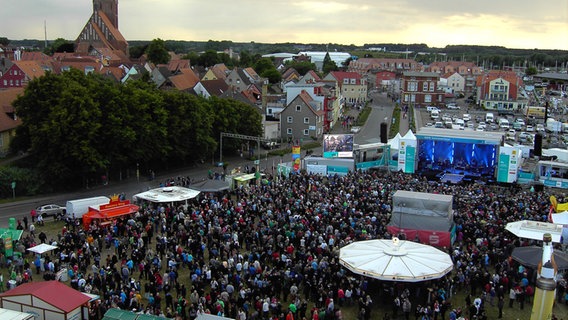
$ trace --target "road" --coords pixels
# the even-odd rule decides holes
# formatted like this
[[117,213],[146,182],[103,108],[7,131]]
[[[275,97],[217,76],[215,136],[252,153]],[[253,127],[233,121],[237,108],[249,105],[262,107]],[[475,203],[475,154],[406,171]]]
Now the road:
[[[371,104],[372,111],[371,112],[364,127],[355,135],[354,139],[355,143],[361,145],[363,144],[376,143],[380,142],[380,125],[386,117],[388,125],[387,133],[389,133],[394,105],[390,98],[387,97],[386,93],[380,93],[374,92],[370,96],[373,100]],[[406,124],[406,130],[408,127]]]
[[[77,190],[73,192],[44,195],[10,203],[0,204],[0,226],[8,226],[9,217],[19,220],[30,213],[31,209],[46,204],[54,204],[65,205],[68,200],[104,195],[109,196],[123,193],[130,199],[134,194],[158,187],[160,183],[170,178],[175,178],[180,176],[189,177],[196,182],[207,178],[208,170],[212,169],[220,172],[222,168],[216,168],[209,164],[203,164],[195,167],[183,168],[167,172],[156,172],[155,180],[149,181],[147,177],[131,178],[120,181],[109,181],[108,185],[101,185],[88,189]],[[386,97],[386,93],[371,93],[373,101],[371,105],[372,109],[366,124],[355,136],[355,143],[362,144],[380,142],[380,124],[387,116],[389,120],[389,129],[393,108],[393,104],[390,99]],[[291,155],[266,157],[266,150],[260,160],[260,168],[271,172],[273,166],[281,161],[286,162],[291,161]],[[229,157],[225,156],[223,160],[231,164],[229,169],[240,166],[254,166],[253,162],[237,156]],[[349,133],[339,124],[333,128],[332,133]],[[357,117],[358,111],[353,109],[347,109],[343,112]],[[321,148],[313,150],[315,154],[321,154]]]

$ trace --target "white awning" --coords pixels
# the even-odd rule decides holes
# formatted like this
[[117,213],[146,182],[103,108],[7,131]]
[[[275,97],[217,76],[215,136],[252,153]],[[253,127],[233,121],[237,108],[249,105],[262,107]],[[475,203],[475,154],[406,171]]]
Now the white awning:
[[184,201],[195,198],[201,192],[196,190],[188,188],[182,187],[174,186],[172,187],[168,187],[158,188],[150,190],[134,195],[134,201],[141,199],[157,203],[175,202]]
[[32,247],[27,249],[27,250],[38,254],[42,254],[44,253],[55,249],[59,247],[43,243]]

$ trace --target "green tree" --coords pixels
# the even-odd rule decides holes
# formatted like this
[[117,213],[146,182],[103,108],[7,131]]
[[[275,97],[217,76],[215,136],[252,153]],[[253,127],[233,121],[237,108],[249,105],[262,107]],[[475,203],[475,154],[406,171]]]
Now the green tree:
[[315,64],[311,62],[307,61],[291,61],[286,63],[287,68],[288,67],[292,67],[293,68],[302,76],[308,73],[310,70],[317,71],[317,68]]
[[526,75],[530,76],[532,75],[536,75],[538,72],[537,68],[535,67],[528,67],[526,71]]
[[269,58],[262,58],[258,60],[257,60],[255,64],[254,65],[254,70],[259,74],[261,74],[268,70],[276,70],[274,65],[271,59]]
[[329,52],[327,52],[325,56],[323,61],[323,65],[322,70],[324,74],[326,74],[332,71],[338,71],[338,67],[334,61],[330,58]]
[[171,58],[163,40],[159,38],[156,38],[150,43],[146,49],[146,53],[148,57],[149,61],[155,64],[167,64]]
[[274,84],[279,83],[282,79],[282,74],[275,68],[267,70],[266,70],[259,75],[262,77],[267,78],[270,83]]
[[7,46],[10,42],[10,40],[6,37],[0,37],[0,45],[2,45]]
[[144,46],[130,46],[129,48],[129,52],[130,58],[135,59],[137,59],[141,57],[145,52],[148,46],[146,45],[142,45]]
[[217,52],[213,50],[208,50],[202,54],[199,59],[199,65],[203,66],[204,67],[210,67],[218,63],[219,63],[219,58]]
[[44,49],[44,53],[48,55],[52,55],[56,52],[74,52],[74,46],[73,42],[71,42],[62,38],[57,38]]

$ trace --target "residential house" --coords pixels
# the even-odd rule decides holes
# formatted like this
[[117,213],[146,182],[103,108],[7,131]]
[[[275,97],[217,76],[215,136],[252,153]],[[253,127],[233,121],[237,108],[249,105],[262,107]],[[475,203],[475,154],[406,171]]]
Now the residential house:
[[203,80],[198,83],[194,86],[193,90],[197,95],[202,96],[206,98],[210,98],[211,96],[215,96],[219,97],[230,88],[223,79],[215,79],[213,80]]
[[323,81],[335,81],[336,85],[339,89],[341,93],[342,98],[344,98],[346,103],[352,105],[361,105],[367,101],[367,88],[368,88],[366,80],[359,74],[355,72],[332,71],[324,77]]
[[287,70],[283,72],[282,77],[282,83],[288,82],[291,81],[296,81],[300,79],[301,77],[301,76],[296,69],[292,68],[285,69]]
[[[382,89],[390,92],[395,90],[398,91],[398,85],[399,81],[395,72],[387,70],[378,70],[374,75],[374,83],[373,87],[377,89]],[[373,74],[372,70],[370,74]]]
[[314,138],[318,139],[322,137],[323,133],[323,125],[324,111],[323,104],[317,101],[313,100],[308,92],[303,91],[285,107],[280,116],[281,137],[289,141],[300,141]]
[[169,76],[167,82],[160,88],[166,89],[171,88],[176,89],[180,91],[186,91],[188,92],[195,87],[195,86],[199,81],[199,77],[194,73],[192,69],[187,68],[185,69],[181,69],[179,73],[174,75]]
[[298,82],[305,83],[311,83],[318,82],[322,81],[321,77],[313,70],[309,70],[305,75],[300,78]]
[[440,76],[440,82],[439,87],[447,93],[464,93],[465,85],[465,77],[457,72],[449,72]]
[[216,64],[208,69],[205,74],[201,79],[202,81],[213,80],[218,80],[216,79],[224,80],[226,79],[228,74],[230,71],[223,62],[219,64]]
[[4,156],[9,153],[9,146],[16,133],[16,128],[21,124],[21,120],[16,116],[13,104],[17,97],[25,92],[23,87],[17,87],[19,88],[0,89],[0,156]]
[[4,58],[0,58],[0,89],[5,88],[25,87],[29,81],[35,78],[43,76],[45,73],[44,69],[34,61],[10,61]]
[[64,71],[68,71],[72,68],[84,72],[85,74],[96,73],[105,76],[114,81],[119,82],[126,74],[126,70],[117,65],[118,66],[107,66],[101,61],[95,57],[87,56],[83,57],[79,56],[70,56],[62,58],[60,57],[52,63],[54,73],[59,74]]
[[401,96],[403,105],[407,105],[422,106],[443,104],[444,100],[444,93],[437,88],[440,77],[438,73],[428,72],[417,72],[409,71],[403,73],[401,84]]
[[235,68],[230,71],[225,80],[227,84],[237,92],[241,92],[249,88],[252,84],[250,79],[245,73],[242,68]]
[[491,70],[483,75],[477,78],[477,88],[478,86],[477,96],[478,104],[486,110],[493,110],[499,113],[510,113],[518,111],[525,108],[528,104],[527,99],[519,99],[519,88],[524,86],[522,78],[512,71]]
[[438,61],[432,63],[424,70],[428,72],[433,72],[437,73],[441,75],[454,73],[456,72],[463,76],[464,80],[463,91],[464,95],[469,96],[476,94],[476,82],[477,76],[482,73],[482,68],[478,67],[475,63],[471,62],[461,61]]
[[381,70],[389,71],[397,73],[401,73],[407,71],[414,71],[418,72],[423,70],[423,65],[419,63],[412,59],[384,58],[361,58],[350,61],[347,71],[351,72],[355,72],[361,75],[364,75],[374,70],[378,71]]

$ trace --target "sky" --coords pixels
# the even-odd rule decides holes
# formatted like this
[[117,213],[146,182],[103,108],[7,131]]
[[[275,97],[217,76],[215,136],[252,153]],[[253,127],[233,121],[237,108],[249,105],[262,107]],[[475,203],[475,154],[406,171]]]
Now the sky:
[[[331,0],[208,0],[119,0],[119,29],[127,41],[160,39],[165,40],[185,40],[189,41],[228,40],[235,42],[280,43],[330,43],[363,45],[367,43],[424,43],[431,47],[444,47],[448,45],[492,45],[521,49],[553,49],[568,50],[568,0],[537,1],[533,0],[479,0],[471,1],[449,0],[351,0],[347,1]],[[15,40],[28,39],[44,40],[44,22],[47,27],[47,40],[62,38],[74,41],[92,14],[92,0],[5,0],[0,11],[0,36]]]

